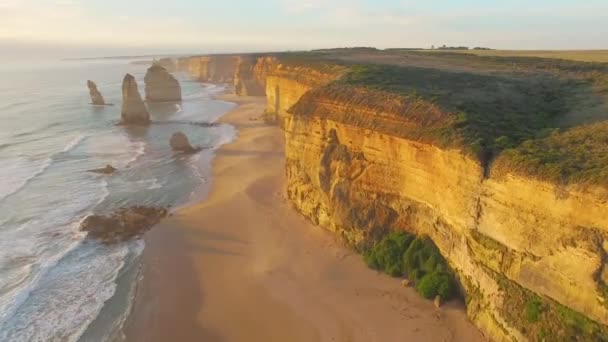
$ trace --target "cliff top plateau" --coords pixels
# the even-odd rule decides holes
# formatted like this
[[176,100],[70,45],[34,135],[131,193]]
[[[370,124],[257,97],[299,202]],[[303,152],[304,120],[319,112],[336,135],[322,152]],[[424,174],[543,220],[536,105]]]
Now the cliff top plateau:
[[[506,170],[517,172],[542,180],[563,184],[608,185],[608,64],[533,57],[517,57],[483,56],[461,53],[402,50],[378,50],[369,48],[321,50],[308,52],[274,54],[276,67],[267,71],[271,75],[291,74],[293,80],[316,85],[289,110],[294,115],[322,117],[446,148],[459,149],[478,160],[489,174],[500,175]],[[346,106],[347,110],[335,110],[336,106]]]

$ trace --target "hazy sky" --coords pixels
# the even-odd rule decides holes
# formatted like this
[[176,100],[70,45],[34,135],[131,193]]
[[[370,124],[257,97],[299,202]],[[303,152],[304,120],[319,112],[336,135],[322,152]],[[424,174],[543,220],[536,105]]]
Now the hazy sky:
[[561,49],[608,48],[608,0],[500,0],[248,0],[0,0],[0,48],[13,51],[53,51],[57,53],[111,53],[204,52],[251,50],[301,49],[344,46],[406,47],[427,47],[444,44],[519,49]]

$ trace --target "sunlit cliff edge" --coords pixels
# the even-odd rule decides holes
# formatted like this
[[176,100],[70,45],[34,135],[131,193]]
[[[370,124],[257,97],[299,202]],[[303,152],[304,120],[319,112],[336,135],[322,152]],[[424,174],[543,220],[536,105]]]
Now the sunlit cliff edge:
[[287,196],[297,210],[313,222],[341,236],[352,248],[363,249],[388,230],[403,230],[431,237],[458,276],[470,319],[493,341],[608,340],[608,64],[521,57],[489,57],[394,50],[353,49],[279,54],[195,56],[163,61],[172,68],[188,72],[200,81],[232,83],[238,95],[265,95],[268,103],[266,118],[285,129]]

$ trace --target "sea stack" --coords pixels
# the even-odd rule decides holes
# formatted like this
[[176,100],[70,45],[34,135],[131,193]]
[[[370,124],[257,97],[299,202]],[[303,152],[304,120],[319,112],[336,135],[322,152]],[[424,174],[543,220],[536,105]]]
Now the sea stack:
[[150,117],[147,109],[143,101],[139,92],[137,83],[134,77],[130,74],[126,74],[123,80],[122,91],[123,101],[121,115],[123,124],[136,125],[146,125],[150,123]]
[[199,148],[194,148],[190,143],[187,137],[184,133],[180,132],[175,132],[172,136],[170,140],[170,144],[171,148],[175,151],[187,153],[193,153],[201,149]]
[[181,92],[181,87],[177,79],[173,76],[162,66],[156,61],[147,71],[144,79],[145,85],[146,100],[153,102],[166,102],[181,101],[182,97]]
[[87,83],[88,88],[91,99],[91,103],[94,105],[104,105],[106,104],[104,99],[102,95],[97,88],[97,86],[94,81],[88,80]]

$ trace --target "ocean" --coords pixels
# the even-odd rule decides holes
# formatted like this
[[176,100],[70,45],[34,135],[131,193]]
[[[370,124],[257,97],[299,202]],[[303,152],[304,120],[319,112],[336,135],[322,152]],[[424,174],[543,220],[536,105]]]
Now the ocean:
[[[135,129],[119,126],[122,77],[128,72],[136,77],[143,97],[143,78],[147,67],[127,60],[83,60],[28,63],[3,63],[0,67],[0,215],[0,341],[119,341],[121,328],[129,313],[139,270],[140,256],[145,246],[143,240],[106,245],[88,239],[79,229],[79,223],[90,213],[109,213],[118,208],[134,205],[174,207],[203,198],[210,180],[210,163],[215,149],[233,139],[236,130],[227,124],[208,127],[192,123],[215,121],[235,105],[213,98],[225,89],[219,86],[194,82],[186,74],[174,73],[181,83],[184,100],[180,103],[149,104],[153,126]],[[176,131],[183,131],[193,144],[205,148],[195,155],[176,155],[169,147],[169,137]],[[89,78],[94,81],[110,106],[91,106],[86,82]],[[86,172],[110,164],[119,170],[113,176]]]

